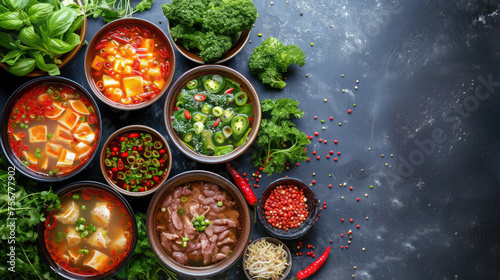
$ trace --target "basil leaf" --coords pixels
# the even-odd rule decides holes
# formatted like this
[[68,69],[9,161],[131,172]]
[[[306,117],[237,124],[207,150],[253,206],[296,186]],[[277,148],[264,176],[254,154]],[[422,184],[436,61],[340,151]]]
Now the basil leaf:
[[11,43],[14,44],[14,41],[12,37],[9,33],[4,32],[0,32],[0,46],[5,48],[8,49],[13,49],[13,47],[11,44]]
[[42,22],[47,19],[47,18],[52,12],[54,8],[54,6],[50,4],[44,3],[40,3],[34,5],[29,8],[28,13],[29,18],[32,23],[38,23]]
[[36,60],[31,58],[21,58],[16,61],[16,63],[8,68],[8,72],[9,72],[14,75],[19,76],[24,76],[29,73],[32,72],[35,67],[36,63]]
[[0,6],[0,13],[4,13],[9,12],[9,9],[3,5],[1,3]]
[[70,45],[76,46],[80,44],[81,39],[79,35],[75,33],[70,33],[65,41],[67,43]]
[[46,25],[46,31],[48,37],[56,37],[60,35],[65,33],[69,28],[77,17],[77,12],[73,9],[65,7],[51,14],[47,20]]
[[1,14],[0,15],[0,27],[5,29],[12,30],[17,30],[21,28],[24,25],[23,20],[19,12],[9,12]]
[[25,52],[21,50],[13,50],[11,51],[5,55],[1,61],[2,62],[6,63],[9,65],[13,65]]
[[43,56],[40,52],[38,52],[31,55],[34,57],[35,57],[37,67],[43,71],[48,72],[50,76],[59,75],[60,73],[58,66],[54,64],[46,64],[45,60]]
[[33,47],[38,47],[40,46],[42,41],[40,35],[36,34],[33,26],[28,26],[30,27],[24,27],[20,32],[18,37],[23,44]]
[[53,38],[48,38],[48,49],[54,53],[57,54],[63,54],[68,52],[72,50],[75,46],[79,44],[79,40],[77,44],[69,44],[61,40]]
[[3,0],[4,4],[12,11],[17,11],[22,9],[28,4],[29,0]]
[[85,18],[84,16],[80,16],[76,18],[76,19],[69,28],[66,32],[65,35],[64,39],[66,42],[69,35],[70,34],[74,32],[82,26],[84,22]]

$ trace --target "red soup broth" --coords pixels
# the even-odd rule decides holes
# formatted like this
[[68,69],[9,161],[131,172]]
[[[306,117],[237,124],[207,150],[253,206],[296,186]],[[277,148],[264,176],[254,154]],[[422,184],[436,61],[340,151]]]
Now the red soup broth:
[[144,131],[139,130],[137,131],[130,131],[120,134],[113,138],[106,148],[105,153],[104,164],[108,178],[112,180],[114,184],[128,191],[135,192],[141,192],[150,190],[158,186],[168,174],[167,170],[169,162],[168,149],[164,141],[154,134]]
[[69,193],[61,198],[62,209],[48,213],[45,223],[44,240],[48,252],[53,260],[62,268],[69,272],[81,275],[93,276],[105,273],[120,265],[125,260],[131,249],[133,241],[133,229],[131,217],[124,204],[119,201],[114,195],[101,190],[89,188]]
[[147,101],[157,96],[165,85],[170,69],[170,55],[164,42],[157,35],[146,28],[132,25],[118,28],[109,32],[98,41],[94,51],[91,68],[93,79],[98,89],[111,101],[127,105],[132,104],[139,104]]
[[70,86],[58,83],[46,83],[33,88],[20,97],[12,109],[8,124],[8,136],[11,149],[20,162],[33,172],[50,176],[59,176],[69,173],[78,168],[90,159],[99,141],[98,121],[95,108],[86,96]]

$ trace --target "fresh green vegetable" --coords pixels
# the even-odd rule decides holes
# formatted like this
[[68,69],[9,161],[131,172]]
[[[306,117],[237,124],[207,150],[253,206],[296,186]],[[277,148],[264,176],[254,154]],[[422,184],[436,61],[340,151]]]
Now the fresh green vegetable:
[[200,56],[205,63],[218,61],[230,49],[237,38],[239,33],[244,30],[250,30],[258,17],[257,10],[252,0],[174,0],[169,4],[163,4],[162,7],[164,14],[171,22],[171,35],[175,41],[181,39],[184,46],[188,50],[192,49],[199,52]]
[[61,1],[47,1],[50,3],[40,3],[36,1],[20,0],[4,0],[5,7],[0,6],[0,52],[1,62],[6,63],[10,73],[19,76],[23,76],[33,71],[35,67],[52,75],[60,75],[58,66],[61,62],[60,57],[74,49],[81,41],[80,36],[74,32],[80,28],[84,20],[83,10],[73,0]]
[[298,46],[292,45],[284,45],[276,38],[271,37],[264,40],[260,46],[255,48],[254,52],[250,55],[249,68],[251,73],[258,76],[262,83],[267,84],[275,88],[283,89],[286,84],[282,79],[283,78],[282,73],[286,73],[288,68],[293,62],[301,67],[305,65],[305,60],[306,56]]
[[[131,280],[144,279],[153,280],[164,279],[173,280],[177,279],[176,274],[165,267],[159,262],[151,248],[147,236],[147,231],[145,223],[146,217],[144,213],[136,212],[136,217],[138,232],[138,238],[134,253],[131,260],[124,269],[119,272],[118,277]],[[162,277],[162,275],[166,275],[166,277]]]
[[134,13],[139,12],[143,12],[151,8],[154,0],[143,0],[134,7],[136,8],[132,8],[130,0],[83,0],[83,5],[85,12],[85,16],[91,16],[94,18],[101,17],[104,21],[109,22],[120,18],[131,17]]
[[262,166],[264,172],[270,175],[276,172],[282,172],[285,168],[287,163],[297,163],[307,159],[307,151],[304,150],[306,145],[310,144],[310,141],[305,133],[298,130],[295,125],[290,119],[291,117],[300,118],[304,117],[304,112],[298,108],[299,102],[295,100],[286,98],[280,98],[282,99],[265,100],[261,103],[263,112],[268,112],[268,117],[262,119],[261,126],[255,144],[257,148],[254,152],[252,156],[254,167]]
[[[12,171],[12,167],[9,167],[6,159],[2,152],[0,152],[0,182],[3,187],[0,190],[0,219],[3,221],[0,225],[0,238],[2,241],[0,247],[0,255],[5,256],[11,253],[10,246],[16,246],[15,274],[7,269],[12,266],[5,261],[0,266],[0,279],[56,279],[56,276],[42,260],[39,254],[36,242],[38,237],[37,230],[39,223],[45,221],[44,210],[52,210],[61,208],[58,196],[50,190],[39,192],[40,186],[35,182],[24,177],[18,176],[19,172],[16,172],[16,176],[9,176],[9,171]],[[11,229],[9,225],[10,212],[15,213],[15,242],[10,238]]]

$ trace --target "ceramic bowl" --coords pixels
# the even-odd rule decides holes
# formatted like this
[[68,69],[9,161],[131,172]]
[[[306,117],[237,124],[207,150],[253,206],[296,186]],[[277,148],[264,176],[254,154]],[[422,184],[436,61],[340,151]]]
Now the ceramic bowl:
[[[250,82],[241,74],[232,68],[220,65],[203,65],[192,69],[181,75],[174,83],[167,94],[164,109],[164,121],[168,135],[175,147],[183,154],[192,160],[206,164],[221,164],[232,160],[240,156],[250,147],[257,137],[261,122],[262,116],[262,111],[259,97],[257,92]],[[252,129],[249,134],[245,143],[241,146],[236,148],[231,152],[225,155],[219,156],[210,156],[204,155],[193,150],[184,144],[178,133],[173,129],[172,120],[177,97],[181,90],[188,81],[204,75],[216,74],[227,77],[240,84],[242,88],[246,89],[248,97],[251,101],[253,105],[253,120]]]
[[288,247],[281,241],[277,239],[270,237],[264,237],[256,240],[252,241],[252,243],[247,246],[243,254],[243,269],[247,279],[252,280],[256,280],[256,278],[253,278],[250,274],[247,269],[247,267],[245,264],[245,260],[247,257],[248,246],[249,246],[253,243],[255,243],[262,240],[266,240],[271,243],[273,243],[277,245],[282,245],[287,254],[287,266],[283,272],[281,277],[277,278],[277,280],[283,280],[286,278],[290,271],[292,267],[292,256],[290,251]]
[[[222,273],[234,265],[241,256],[249,240],[252,223],[248,206],[245,199],[238,189],[231,182],[217,174],[206,171],[198,170],[200,171],[188,171],[180,174],[170,179],[157,190],[152,199],[148,207],[146,224],[147,227],[148,239],[155,254],[161,263],[175,272],[184,276],[192,278],[208,278]],[[234,200],[240,213],[241,222],[240,239],[230,255],[225,259],[213,265],[198,267],[189,266],[180,264],[170,257],[166,251],[161,247],[159,233],[156,228],[156,214],[161,210],[162,204],[166,196],[171,193],[174,189],[185,184],[194,181],[203,181],[215,184],[228,193]]]

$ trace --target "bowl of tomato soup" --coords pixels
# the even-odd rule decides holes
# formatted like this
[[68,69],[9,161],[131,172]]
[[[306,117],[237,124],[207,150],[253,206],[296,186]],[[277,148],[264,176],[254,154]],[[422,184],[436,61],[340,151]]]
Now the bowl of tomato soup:
[[85,73],[87,81],[94,94],[105,103],[112,107],[123,110],[133,110],[143,108],[150,105],[161,97],[171,83],[175,69],[175,58],[172,46],[164,32],[154,24],[144,19],[132,18],[124,18],[110,23],[101,28],[91,40],[85,54]]
[[172,163],[172,157],[170,149],[166,141],[160,133],[153,129],[146,126],[138,125],[132,125],[122,128],[113,133],[105,143],[101,152],[100,165],[102,173],[107,182],[116,190],[126,195],[135,196],[144,196],[155,192],[167,179],[171,169]]
[[63,188],[56,193],[59,197],[61,205],[59,209],[47,209],[46,220],[39,225],[39,249],[46,263],[58,274],[68,279],[103,279],[110,278],[121,270],[132,257],[137,241],[137,226],[134,214],[129,204],[120,194],[101,183],[89,181],[84,181],[71,184]]
[[2,148],[10,162],[21,173],[35,180],[51,182],[70,178],[86,168],[93,158],[100,142],[101,119],[99,110],[92,96],[81,86],[75,82],[61,77],[44,77],[30,81],[19,88],[10,98],[4,107],[2,123]]

